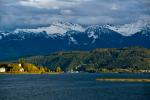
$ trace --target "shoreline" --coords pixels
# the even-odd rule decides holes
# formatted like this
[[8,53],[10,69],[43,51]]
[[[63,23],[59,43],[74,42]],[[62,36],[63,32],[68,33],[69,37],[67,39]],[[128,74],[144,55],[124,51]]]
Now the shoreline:
[[42,74],[40,75],[44,74],[42,75],[47,74],[62,74],[60,73],[54,72],[46,73],[34,72],[36,73],[32,72],[31,73],[29,72],[20,73],[16,72],[6,72],[8,73],[4,72],[6,73],[0,73],[0,75],[3,74],[11,74],[9,75],[13,74],[17,74],[15,75],[19,74],[17,75],[26,74],[32,74],[30,75],[34,74],[32,75],[37,74]]
[[[64,73],[68,74],[68,72],[42,72],[44,73],[38,72],[1,72],[0,75],[3,74],[60,74]],[[94,72],[97,74],[150,74],[150,73],[142,72]],[[79,72],[80,73],[69,73],[72,74],[79,74],[84,72]],[[86,73],[91,73],[89,72],[85,72]],[[94,73],[93,72],[93,74],[94,74]]]

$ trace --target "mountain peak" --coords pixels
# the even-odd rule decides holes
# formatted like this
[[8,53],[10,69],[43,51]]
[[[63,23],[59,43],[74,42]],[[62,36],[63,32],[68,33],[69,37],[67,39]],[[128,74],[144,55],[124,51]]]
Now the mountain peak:
[[114,26],[115,25],[107,25],[108,28],[121,34],[125,36],[130,36],[136,33],[141,31],[144,27],[150,23],[150,21],[148,20],[139,20],[136,22],[127,24]]
[[82,27],[82,26],[78,24],[73,24],[68,22],[54,21],[56,22],[52,22],[52,24],[50,26],[46,27],[40,27],[32,29],[17,29],[13,32],[16,33],[24,32],[29,33],[37,33],[46,32],[48,34],[57,34],[64,35],[64,33],[66,33],[68,31],[75,30],[73,31],[78,31],[82,32],[86,30]]
[[[93,25],[89,26],[91,25],[86,26],[86,27],[79,24],[74,24],[69,22],[57,21],[52,22],[49,26],[45,27],[41,27],[26,29],[17,29],[12,32],[9,32],[9,34],[20,34],[25,33],[23,34],[35,33],[33,34],[43,33],[43,32],[47,34],[48,35],[52,35],[57,34],[61,36],[65,36],[63,35],[72,33],[69,31],[74,31],[74,33],[78,33],[75,31],[82,32],[83,32],[89,35],[90,34],[92,34],[93,37],[93,34],[98,35],[103,34],[107,34],[112,33],[112,31],[116,32],[124,36],[130,36],[144,30],[144,32],[150,30],[150,21],[148,20],[139,20],[139,21],[132,23],[121,25],[113,25],[109,24],[105,25]],[[2,35],[6,35],[7,34],[3,34],[8,32],[0,32]]]

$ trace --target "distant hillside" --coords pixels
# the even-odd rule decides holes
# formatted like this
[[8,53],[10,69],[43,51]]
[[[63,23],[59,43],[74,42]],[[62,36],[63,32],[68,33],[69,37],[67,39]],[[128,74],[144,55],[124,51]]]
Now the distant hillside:
[[95,49],[91,51],[77,51],[63,52],[59,52],[44,56],[38,56],[30,57],[25,59],[27,63],[32,63],[38,66],[45,66],[51,69],[54,69],[59,66],[64,70],[66,71],[71,70],[93,70],[97,70],[103,68],[111,69],[118,68],[127,69],[125,68],[136,69],[143,69],[145,70],[150,69],[150,49],[143,48],[139,47],[128,47],[130,48],[126,48],[116,49],[115,48],[109,49]]

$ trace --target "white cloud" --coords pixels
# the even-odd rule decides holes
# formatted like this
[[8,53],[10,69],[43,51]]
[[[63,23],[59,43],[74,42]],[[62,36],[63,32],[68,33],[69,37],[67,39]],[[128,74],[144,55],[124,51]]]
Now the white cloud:
[[111,8],[113,10],[115,10],[119,9],[117,5],[115,4],[113,4]]
[[83,24],[102,24],[111,23],[115,23],[113,22],[117,19],[107,16],[88,16],[84,17],[86,16],[80,16],[82,17],[78,17],[76,21],[77,22]]
[[27,27],[36,27],[40,25],[46,26],[57,20],[63,21],[67,21],[75,23],[88,24],[108,24],[106,23],[115,24],[125,24],[133,22],[138,20],[145,19],[150,19],[150,4],[149,0],[0,0],[0,30],[3,29],[11,29]]
[[64,15],[72,15],[74,13],[70,10],[68,9],[66,10],[61,10],[61,14]]
[[92,0],[28,0],[26,1],[20,1],[20,4],[24,6],[28,6],[40,8],[55,9],[60,9],[66,7],[72,7],[81,3],[81,2],[85,2],[90,1]]

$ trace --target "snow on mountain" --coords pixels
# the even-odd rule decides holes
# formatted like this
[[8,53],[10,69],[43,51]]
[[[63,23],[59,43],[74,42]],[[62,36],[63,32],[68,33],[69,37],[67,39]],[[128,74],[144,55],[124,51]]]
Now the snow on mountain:
[[32,33],[30,32],[37,33],[44,32],[44,31],[48,34],[53,34],[57,33],[62,35],[67,32],[72,30],[76,31],[80,31],[81,32],[85,31],[85,30],[81,25],[69,23],[67,22],[54,22],[48,27],[41,27],[34,29],[17,29],[13,32],[17,33],[22,32]]
[[130,36],[136,33],[141,31],[146,25],[150,23],[150,21],[146,20],[140,20],[138,21],[133,23],[121,25],[119,26],[107,25],[108,28],[121,34],[125,36]]
[[92,30],[90,33],[92,33],[87,36],[90,38],[91,38],[91,37],[95,39],[97,39],[99,37],[96,35],[95,34]]
[[69,44],[73,43],[74,44],[78,44],[78,42],[72,37],[70,37],[69,42]]
[[[74,24],[67,22],[63,22],[57,21],[50,24],[50,26],[46,27],[42,27],[31,29],[17,29],[12,32],[4,32],[0,31],[0,39],[2,39],[4,37],[8,36],[12,34],[16,34],[16,35],[20,36],[21,39],[24,39],[24,35],[26,34],[29,35],[30,38],[30,33],[34,33],[34,35],[45,32],[47,39],[50,36],[55,38],[59,36],[63,36],[68,35],[68,36],[72,34],[84,33],[87,34],[88,38],[92,38],[94,43],[101,35],[106,34],[110,34],[112,33],[111,30],[120,34],[124,36],[131,36],[136,33],[142,31],[143,34],[147,34],[148,36],[150,29],[150,21],[146,20],[140,20],[138,21],[133,23],[121,25],[93,25],[85,26],[87,27],[78,24]],[[75,43],[76,43],[74,39],[70,36],[70,40]],[[32,34],[31,36],[33,36]],[[77,31],[79,32],[76,32]]]
[[2,36],[0,36],[0,41],[2,38]]
[[103,35],[107,34],[111,34],[111,31],[113,30],[111,30],[104,25],[94,25],[87,27],[87,28],[85,32],[86,34],[87,32],[88,37],[93,39],[92,43],[96,43],[94,42]]
[[100,25],[92,25],[94,26],[90,26],[86,29],[86,33],[87,33],[89,38],[92,38],[97,39],[99,35],[104,34],[109,34],[110,33],[108,28],[105,27]]
[[107,34],[110,32],[109,28],[105,27],[105,25],[95,25],[87,27],[86,31],[87,33],[91,33],[93,30],[94,33]]

